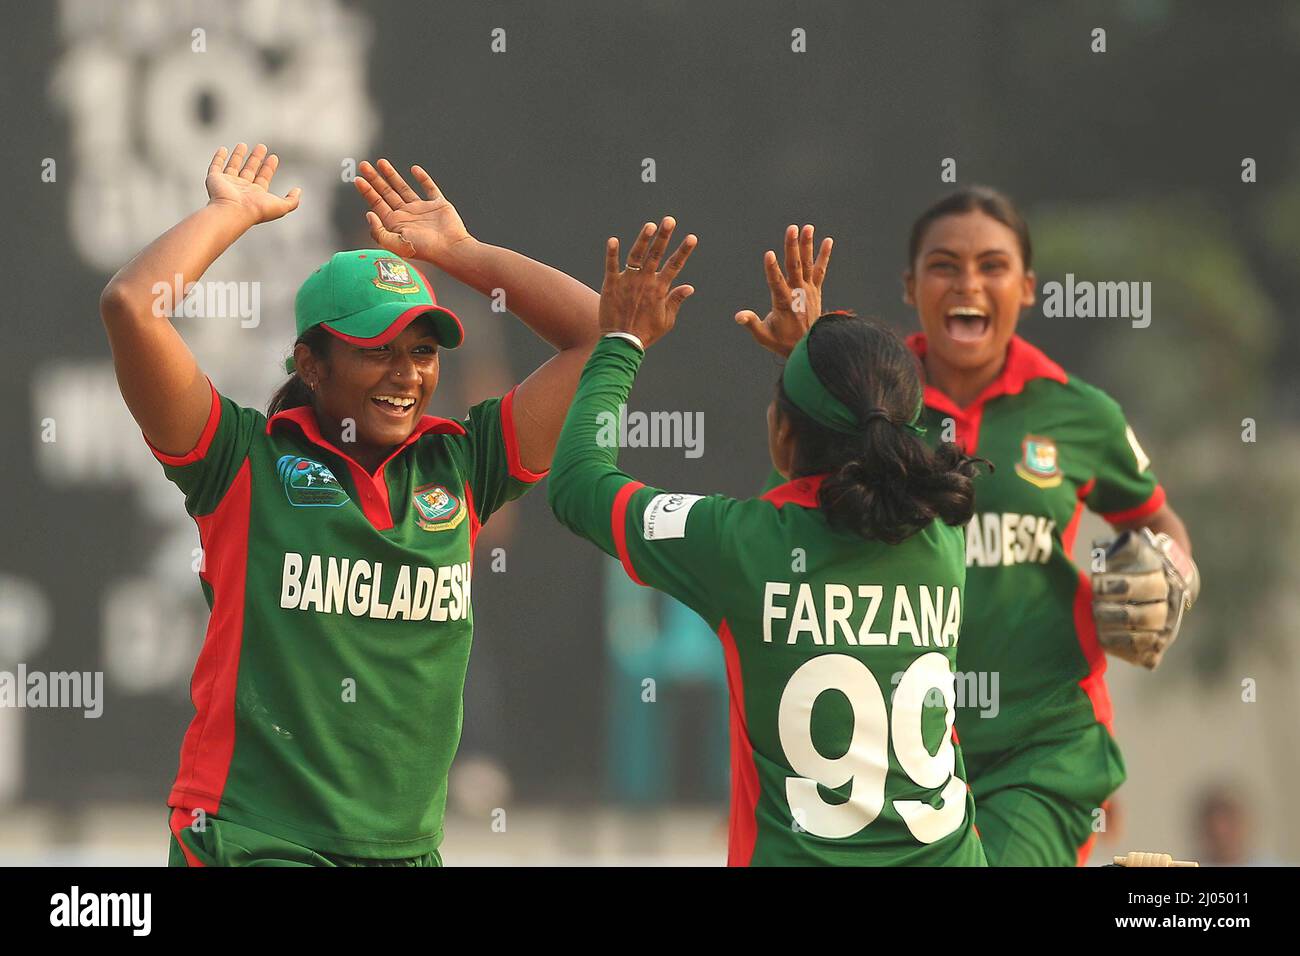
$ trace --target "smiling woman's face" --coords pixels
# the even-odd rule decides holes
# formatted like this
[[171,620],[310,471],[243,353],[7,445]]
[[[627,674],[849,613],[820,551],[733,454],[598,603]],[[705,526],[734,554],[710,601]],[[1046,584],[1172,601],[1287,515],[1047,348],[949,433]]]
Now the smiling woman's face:
[[1035,277],[1031,270],[1026,272],[1015,231],[979,210],[941,217],[928,227],[910,271],[904,274],[905,301],[916,308],[927,342],[927,359],[935,359],[955,370],[976,371],[1001,362],[1017,325],[1021,310],[1034,303]]
[[413,322],[388,344],[375,348],[361,348],[341,340],[332,341],[328,363],[317,362],[304,346],[297,350],[307,354],[294,356],[308,381],[315,382],[316,410],[325,435],[338,435],[347,419],[355,421],[355,444],[362,449],[387,449],[404,441],[420,419],[439,381],[439,348],[429,320],[422,317]]

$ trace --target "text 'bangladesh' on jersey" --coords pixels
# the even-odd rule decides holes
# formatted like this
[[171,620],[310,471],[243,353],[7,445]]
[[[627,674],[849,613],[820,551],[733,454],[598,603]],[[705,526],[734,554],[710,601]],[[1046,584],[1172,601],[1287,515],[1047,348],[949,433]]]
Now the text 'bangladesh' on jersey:
[[212,614],[190,688],[196,714],[185,736],[170,806],[204,812],[324,852],[378,858],[412,857],[433,851],[441,840],[447,773],[460,736],[463,688],[472,633],[472,547],[479,528],[495,510],[540,479],[520,464],[512,415],[513,393],[473,406],[463,424],[426,415],[373,476],[321,435],[313,410],[302,406],[268,418],[219,395],[214,387],[209,421],[195,449],[181,457],[154,451],[198,525],[204,556],[200,580]]
[[[926,385],[923,421],[932,440],[954,440],[968,453],[991,460],[996,469],[975,479],[976,513],[966,529],[967,590],[958,671],[998,677],[997,707],[960,708],[956,726],[962,746],[972,766],[1038,740],[1068,736],[1098,723],[1110,728],[1113,712],[1104,679],[1106,658],[1095,637],[1089,576],[1074,564],[1072,553],[1080,515],[1085,506],[1114,523],[1141,520],[1158,510],[1166,498],[1119,406],[1103,392],[1068,374],[1031,344],[1016,336],[1011,341],[1003,370],[974,402],[962,409],[936,387]],[[1122,763],[1114,746],[1110,761],[1097,772],[1111,775],[1110,790],[1123,780]],[[925,337],[916,333],[907,342],[919,356],[925,357]]]
[[598,440],[598,421],[625,401],[642,355],[633,345],[617,338],[601,340],[584,372],[556,454],[550,484],[551,504],[561,521],[619,559],[632,579],[666,592],[700,613],[722,640],[729,684],[732,752],[731,864],[984,865],[984,855],[972,826],[974,811],[959,750],[952,741],[955,659],[961,640],[965,604],[962,530],[935,523],[896,546],[830,530],[816,502],[821,475],[790,482],[758,500],[670,493],[642,485],[616,469],[616,451]]

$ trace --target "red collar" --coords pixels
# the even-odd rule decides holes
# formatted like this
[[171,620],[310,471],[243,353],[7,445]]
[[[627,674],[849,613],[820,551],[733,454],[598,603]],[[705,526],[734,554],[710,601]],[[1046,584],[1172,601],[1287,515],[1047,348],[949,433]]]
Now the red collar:
[[[266,433],[270,434],[276,423],[281,421],[296,424],[309,441],[334,453],[345,459],[359,470],[364,471],[351,456],[340,450],[322,436],[316,416],[311,406],[301,406],[278,412],[267,421]],[[381,473],[388,462],[427,433],[466,434],[466,429],[461,424],[452,420],[427,415],[422,417],[405,440],[399,444],[377,469],[376,474]]]
[[[1009,343],[1003,367],[997,376],[970,405],[962,409],[947,395],[928,383],[925,385],[924,400],[927,406],[946,413],[962,415],[996,397],[1019,394],[1030,380],[1045,378],[1064,384],[1069,381],[1067,373],[1039,349],[1016,334]],[[907,336],[906,343],[921,360],[925,358],[927,344],[925,334],[920,332]]]
[[804,476],[774,487],[762,496],[763,500],[768,501],[778,507],[788,503],[810,508],[818,508],[818,492],[828,473],[809,476]]

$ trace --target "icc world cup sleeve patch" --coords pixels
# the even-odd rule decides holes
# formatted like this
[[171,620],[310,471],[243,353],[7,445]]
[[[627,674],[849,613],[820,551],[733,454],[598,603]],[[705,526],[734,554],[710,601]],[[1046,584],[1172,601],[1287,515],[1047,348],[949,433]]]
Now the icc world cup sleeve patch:
[[654,497],[647,506],[643,516],[643,539],[649,541],[685,538],[687,518],[691,509],[704,496],[675,493],[662,493]]

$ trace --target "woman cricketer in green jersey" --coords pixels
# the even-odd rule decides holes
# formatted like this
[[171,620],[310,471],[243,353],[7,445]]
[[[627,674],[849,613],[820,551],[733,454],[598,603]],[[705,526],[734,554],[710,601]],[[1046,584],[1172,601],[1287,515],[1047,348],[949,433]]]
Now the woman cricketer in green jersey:
[[[975,186],[948,196],[922,213],[912,229],[904,277],[905,301],[917,310],[922,330],[907,340],[925,368],[924,422],[933,437],[954,440],[968,454],[990,460],[996,469],[976,479],[976,511],[966,529],[967,590],[958,668],[966,695],[956,725],[978,810],[977,824],[990,865],[1082,865],[1104,820],[1103,804],[1125,778],[1123,762],[1112,733],[1112,709],[1104,678],[1107,652],[1149,668],[1155,668],[1200,589],[1187,532],[1168,502],[1119,406],[1103,392],[1071,375],[1016,333],[1021,312],[1035,301],[1029,229],[1011,202],[995,190]],[[1102,515],[1120,534],[1094,559],[1091,580],[1071,560],[1079,518],[1084,506]],[[760,342],[780,354],[788,352],[799,327],[740,314]],[[798,240],[810,248],[812,233],[807,226]]]
[[730,696],[732,783],[729,860],[732,865],[983,865],[986,861],[973,825],[974,807],[952,736],[955,660],[961,623],[965,571],[961,528],[972,514],[974,463],[950,443],[931,450],[914,435],[922,394],[915,359],[890,331],[845,313],[823,316],[790,354],[768,416],[772,461],[790,480],[758,500],[671,493],[645,486],[617,469],[616,423],[646,349],[670,329],[690,286],[671,286],[695,244],[692,236],[659,268],[669,237],[647,225],[629,252],[626,270],[620,270],[618,240],[610,239],[599,310],[602,339],[585,367],[552,464],[548,498],[558,520],[620,560],[632,580],[666,592],[696,610],[717,632],[724,648]]
[[[265,414],[235,404],[212,384],[155,300],[155,284],[192,283],[250,227],[288,215],[298,204],[298,189],[281,198],[269,191],[278,158],[242,145],[217,152],[207,173],[208,204],[163,234],[117,273],[102,293],[101,309],[123,398],[198,526],[204,554],[200,578],[212,615],[190,688],[196,714],[186,733],[170,798],[173,865],[437,865],[448,771],[460,735],[463,688],[472,632],[471,569],[475,535],[494,510],[528,490],[546,471],[583,364],[597,338],[594,295],[579,282],[523,256],[476,241],[425,172],[412,168],[427,196],[419,198],[389,163],[362,164],[359,188],[378,249],[339,252],[307,278],[294,301],[297,330],[289,378]],[[428,261],[484,293],[504,289],[513,312],[558,352],[506,396],[477,404],[460,423],[423,414],[439,378],[440,349],[457,347],[464,335],[457,316],[437,305],[427,281],[405,257]]]

